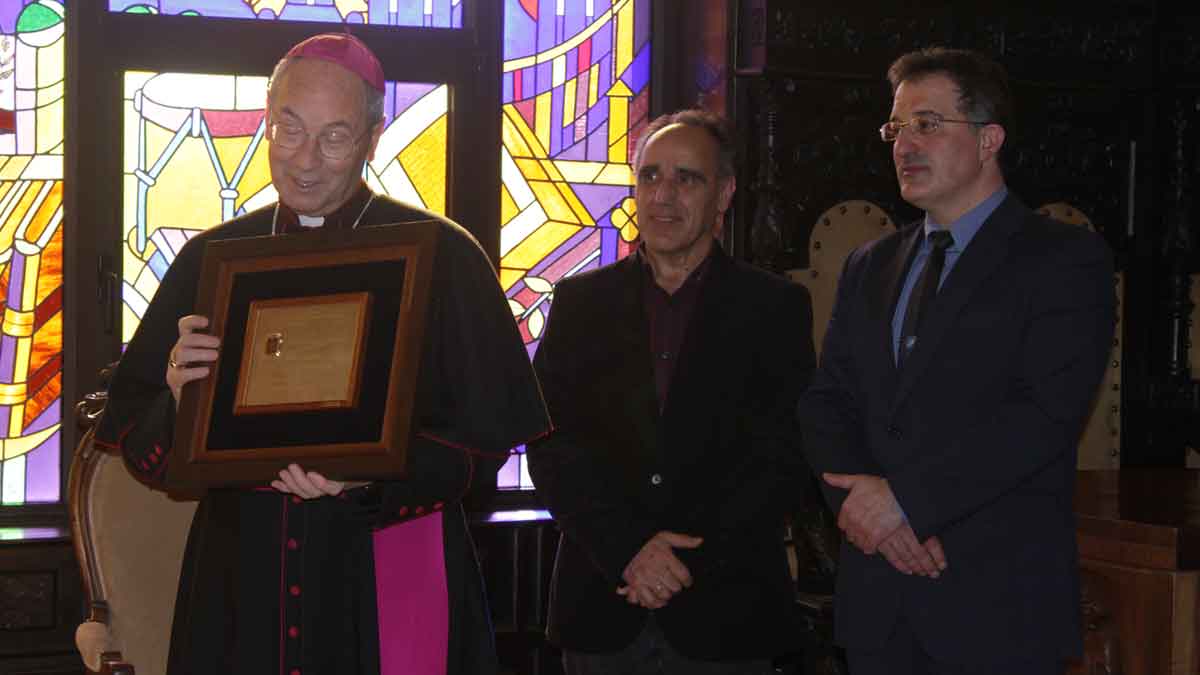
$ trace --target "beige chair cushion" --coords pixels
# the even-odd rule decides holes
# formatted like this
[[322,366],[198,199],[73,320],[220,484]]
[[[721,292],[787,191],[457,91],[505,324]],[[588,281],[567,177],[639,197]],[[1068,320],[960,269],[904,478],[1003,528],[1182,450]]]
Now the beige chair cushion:
[[98,635],[95,629],[84,623],[77,633],[77,642],[86,660],[98,647],[120,651],[125,661],[133,665],[139,675],[160,675],[164,673],[182,555],[196,502],[179,502],[139,482],[129,473],[120,457],[105,455],[100,457],[90,484],[84,491],[90,501],[88,512],[97,564],[101,598],[107,601],[110,613],[108,635]]
[[876,205],[866,201],[852,200],[835,205],[818,218],[811,231],[809,245],[810,268],[788,271],[788,277],[808,287],[812,300],[813,336],[816,350],[819,355],[836,296],[839,277],[846,259],[853,250],[864,244],[894,231],[895,227],[889,215]]

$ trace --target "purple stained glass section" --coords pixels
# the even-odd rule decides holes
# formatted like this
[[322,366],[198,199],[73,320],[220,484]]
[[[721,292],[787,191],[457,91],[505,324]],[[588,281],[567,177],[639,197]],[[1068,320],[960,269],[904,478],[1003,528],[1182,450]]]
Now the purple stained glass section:
[[54,503],[60,500],[59,469],[61,458],[60,432],[56,431],[45,443],[27,454],[26,481],[26,503]]
[[439,86],[439,84],[399,82],[388,81],[385,86],[385,122],[389,124],[393,118],[407,110],[411,105]]
[[344,9],[336,0],[109,0],[109,11],[154,15],[183,15],[222,18],[318,22],[433,28],[462,28],[462,4],[472,0],[368,0],[365,12],[360,9]]
[[18,17],[25,6],[35,0],[0,0],[0,32],[6,35],[10,35],[14,34]]

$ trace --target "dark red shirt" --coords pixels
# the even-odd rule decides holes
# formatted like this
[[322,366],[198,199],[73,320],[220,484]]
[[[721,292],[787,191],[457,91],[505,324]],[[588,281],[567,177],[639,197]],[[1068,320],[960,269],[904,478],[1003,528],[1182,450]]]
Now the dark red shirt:
[[643,291],[645,311],[654,372],[657,397],[660,412],[664,409],[668,396],[671,382],[688,326],[701,293],[711,257],[707,256],[691,273],[674,293],[669,293],[656,283],[653,271],[642,246],[637,251],[645,274]]

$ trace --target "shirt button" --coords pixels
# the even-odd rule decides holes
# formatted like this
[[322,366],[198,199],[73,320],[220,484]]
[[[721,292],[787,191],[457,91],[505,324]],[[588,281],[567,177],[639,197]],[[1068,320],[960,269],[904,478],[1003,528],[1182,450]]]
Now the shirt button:
[[287,540],[287,548],[293,551],[298,550],[299,546],[298,541],[292,537]]
[[669,360],[671,357],[671,352],[667,351],[662,351],[659,355],[660,360]]
[[293,639],[297,638],[299,634],[299,629],[295,626],[290,626],[288,629],[288,636]]
[[661,474],[655,473],[650,477],[650,481],[652,485],[657,486],[661,484],[663,480]]
[[293,596],[299,596],[301,593],[301,589],[299,585],[292,585],[289,589],[289,593]]
[[888,435],[894,440],[901,440],[903,437],[903,433],[898,427],[894,426],[889,426],[887,430]]

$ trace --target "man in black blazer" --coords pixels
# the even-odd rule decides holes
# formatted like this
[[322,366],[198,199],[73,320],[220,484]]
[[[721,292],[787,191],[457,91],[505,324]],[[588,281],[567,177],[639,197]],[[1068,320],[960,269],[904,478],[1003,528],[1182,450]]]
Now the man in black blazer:
[[903,199],[927,212],[924,219],[854,251],[845,263],[816,378],[799,405],[808,461],[824,478],[826,496],[845,535],[837,585],[836,630],[854,675],[924,673],[1061,674],[1063,661],[1081,652],[1079,589],[1072,503],[1077,442],[1103,370],[1114,326],[1113,264],[1106,244],[1094,233],[1037,216],[1006,190],[999,159],[1012,115],[1006,77],[1000,66],[970,51],[930,49],[901,56],[888,71],[894,94],[892,114],[880,133],[890,143]]
[[795,499],[794,488],[805,472],[793,410],[814,366],[810,299],[803,288],[729,258],[717,242],[734,189],[733,144],[725,122],[706,112],[686,111],[658,118],[647,127],[636,153],[636,201],[641,243],[636,253],[617,263],[564,280],[557,285],[551,317],[534,362],[556,429],[528,451],[530,470],[539,494],[562,529],[551,595],[548,635],[563,651],[568,674],[699,673],[771,673],[771,659],[791,645],[788,622],[793,596],[781,533],[784,516]]

